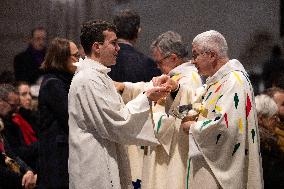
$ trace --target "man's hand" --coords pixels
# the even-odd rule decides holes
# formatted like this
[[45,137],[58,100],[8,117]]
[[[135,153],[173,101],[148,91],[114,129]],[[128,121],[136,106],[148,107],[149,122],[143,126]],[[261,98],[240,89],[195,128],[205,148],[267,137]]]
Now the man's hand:
[[117,91],[122,93],[124,91],[125,85],[123,82],[119,82],[113,81],[114,84]]
[[182,120],[181,126],[183,130],[186,134],[189,134],[189,130],[192,125],[196,123],[196,121],[191,121],[190,119],[192,118],[186,117]]
[[37,179],[37,175],[34,175],[32,171],[27,171],[24,175],[22,179],[22,186],[26,189],[31,189],[35,188]]
[[150,100],[155,102],[162,98],[166,97],[169,93],[170,92],[169,88],[165,87],[154,87],[152,88],[151,88],[146,91],[145,90],[145,94]]
[[154,77],[152,80],[153,84],[153,86],[163,86],[168,88],[169,89],[171,90],[169,91],[175,91],[179,88],[178,87],[179,84],[168,76],[166,75],[162,75],[158,77]]
[[153,86],[161,86],[165,83],[166,83],[168,79],[169,79],[171,78],[167,75],[164,75],[163,73],[163,75],[155,77],[152,78]]

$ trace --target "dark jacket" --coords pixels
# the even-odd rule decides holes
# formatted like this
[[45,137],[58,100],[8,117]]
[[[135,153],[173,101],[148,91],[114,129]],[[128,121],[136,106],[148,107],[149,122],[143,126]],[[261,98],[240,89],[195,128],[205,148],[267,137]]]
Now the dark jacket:
[[121,43],[119,43],[120,49],[116,60],[116,64],[114,66],[110,67],[111,71],[110,70],[109,75],[114,81],[121,82],[138,82],[143,81],[147,82],[149,81],[155,76],[161,75],[160,71],[157,67],[155,62],[151,59],[135,49],[135,48],[130,45]]
[[64,188],[68,188],[68,132],[69,134],[68,125],[68,93],[71,82],[73,75],[66,72],[53,71],[45,75],[42,83],[40,88],[39,97],[39,104],[40,120],[41,124],[40,129],[40,138],[39,136],[40,146],[39,150],[40,152],[40,165],[39,184],[39,188],[58,188],[62,189]]
[[41,64],[43,61],[45,53],[45,50],[39,51],[34,50],[31,45],[23,52],[22,52],[15,56],[14,61],[14,69],[15,77],[16,81],[25,81],[31,84],[34,84],[37,80],[43,73],[42,72],[39,68]]
[[1,154],[3,153],[1,151],[0,158],[0,189],[21,189],[23,188],[21,184],[22,178],[22,177],[28,170],[32,170],[26,163],[13,153],[7,140],[6,141],[4,137],[4,142],[5,154],[17,162],[17,163],[20,167],[20,174],[16,173],[9,168],[8,167],[5,163],[5,155]]
[[[8,142],[12,151],[18,156],[26,162],[33,170],[37,172],[38,168],[38,157],[39,155],[38,150],[39,146],[38,142],[34,142],[29,145],[26,144],[24,140],[24,136],[19,126],[18,126],[12,121],[12,117],[10,116],[5,117],[3,120],[5,127],[5,128],[3,132],[4,136]],[[28,110],[22,108],[19,110],[19,114],[29,123],[36,134],[38,133],[37,122],[37,117],[34,115]]]
[[264,188],[270,189],[279,188],[284,188],[284,152],[282,151],[277,143],[277,136],[267,129],[261,126],[259,127],[260,141],[260,146],[262,158],[263,175],[264,183]]

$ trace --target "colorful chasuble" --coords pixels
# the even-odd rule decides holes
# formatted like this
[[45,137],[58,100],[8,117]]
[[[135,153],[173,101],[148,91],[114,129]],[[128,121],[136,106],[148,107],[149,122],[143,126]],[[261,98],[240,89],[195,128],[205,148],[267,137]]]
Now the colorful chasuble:
[[252,188],[263,188],[261,159],[260,154],[258,129],[253,90],[247,74],[240,62],[234,59],[230,61],[223,66],[211,77],[207,79],[203,92],[195,99],[199,99],[203,107],[208,113],[204,114],[200,113],[196,124],[191,127],[189,135],[189,157],[190,161],[188,165],[187,188],[193,189],[200,188],[222,188],[226,189]]

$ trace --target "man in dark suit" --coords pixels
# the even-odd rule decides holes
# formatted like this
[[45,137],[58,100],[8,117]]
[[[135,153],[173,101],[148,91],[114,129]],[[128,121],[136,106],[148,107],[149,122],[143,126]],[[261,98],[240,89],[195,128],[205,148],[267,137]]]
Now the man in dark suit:
[[39,68],[41,65],[44,59],[46,48],[46,30],[42,27],[37,27],[32,30],[31,35],[31,39],[28,48],[23,52],[15,56],[14,61],[14,67],[15,77],[17,81],[25,81],[29,83],[30,84],[34,84],[37,80],[42,74]]
[[119,43],[120,49],[116,61],[116,65],[111,67],[111,72],[109,72],[109,76],[115,81],[122,82],[128,82],[151,81],[152,77],[157,76],[161,74],[160,70],[156,67],[156,63],[150,58],[135,49],[134,45],[137,40],[140,29],[140,16],[136,12],[129,10],[123,10],[116,15],[114,19],[114,23],[117,28],[118,45]]

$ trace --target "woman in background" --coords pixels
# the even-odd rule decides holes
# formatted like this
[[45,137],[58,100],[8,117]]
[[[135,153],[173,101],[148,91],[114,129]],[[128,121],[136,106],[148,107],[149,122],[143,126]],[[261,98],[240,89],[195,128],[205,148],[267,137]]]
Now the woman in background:
[[27,82],[21,81],[17,83],[16,82],[16,86],[20,96],[20,106],[26,109],[31,110],[32,108],[32,98],[30,89],[30,85]]
[[273,188],[284,188],[284,167],[283,163],[284,159],[284,154],[280,147],[277,143],[277,136],[275,132],[275,128],[276,128],[280,121],[278,115],[279,111],[277,106],[273,99],[266,95],[262,94],[255,97],[255,101],[257,113],[259,129],[260,139],[260,147],[262,158],[263,174],[264,184],[264,188],[272,189]]
[[39,188],[60,189],[68,188],[69,181],[68,180],[68,132],[69,134],[68,125],[68,93],[72,78],[76,68],[73,64],[78,61],[80,56],[76,45],[72,41],[61,38],[54,38],[49,46],[42,68],[46,74],[45,74],[40,88],[38,101],[39,105],[40,119],[41,126],[40,127],[40,134],[39,138],[40,144],[39,152],[40,160]]

